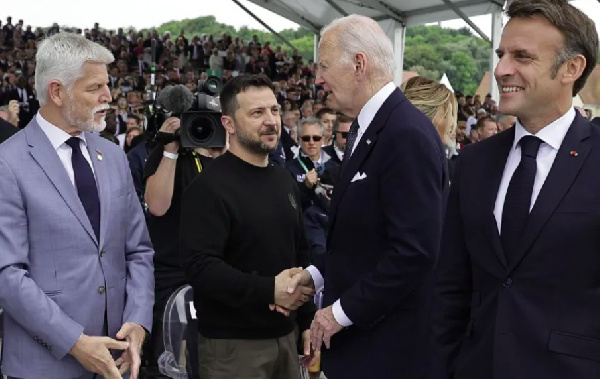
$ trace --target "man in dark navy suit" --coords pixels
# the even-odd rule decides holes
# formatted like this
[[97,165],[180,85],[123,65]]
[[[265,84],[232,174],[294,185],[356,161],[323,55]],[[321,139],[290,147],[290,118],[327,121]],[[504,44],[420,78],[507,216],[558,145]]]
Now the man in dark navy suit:
[[501,93],[499,112],[516,116],[518,120],[515,126],[497,135],[467,147],[461,153],[452,182],[437,274],[434,330],[436,345],[440,353],[435,378],[543,379],[596,378],[600,375],[600,143],[600,130],[574,110],[571,99],[580,91],[596,64],[598,51],[598,35],[593,21],[566,1],[546,0],[514,0],[507,10],[510,19],[505,28],[497,52],[500,59],[494,73]]
[[323,30],[319,48],[320,59],[316,82],[328,92],[328,106],[356,120],[348,133],[340,177],[334,189],[330,209],[330,224],[326,253],[310,267],[296,276],[295,280],[303,285],[313,284],[318,291],[324,286],[324,308],[317,312],[311,327],[311,341],[313,348],[320,352],[323,341],[327,348],[322,351],[322,368],[329,379],[397,378],[408,379],[425,377],[429,368],[430,346],[429,330],[434,266],[438,255],[448,181],[445,152],[438,134],[430,121],[409,102],[393,82],[393,46],[378,24],[370,18],[353,15],[335,21]]
[[341,164],[344,154],[346,143],[347,136],[352,123],[355,120],[345,115],[339,114],[333,124],[333,144],[323,147],[323,151],[325,151],[336,162]]

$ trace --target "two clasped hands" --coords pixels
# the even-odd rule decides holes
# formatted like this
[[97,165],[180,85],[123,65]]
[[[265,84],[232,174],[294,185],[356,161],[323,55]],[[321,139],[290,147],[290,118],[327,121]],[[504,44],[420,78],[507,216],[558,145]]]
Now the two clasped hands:
[[[128,322],[123,325],[117,334],[115,339],[104,337],[82,335],[70,352],[86,370],[102,375],[106,379],[122,379],[122,377],[127,371],[131,370],[131,379],[138,379],[141,362],[141,348],[146,334],[144,328],[137,324]],[[114,360],[109,350],[123,350],[122,355],[116,360]]]
[[[315,293],[314,283],[311,275],[308,271],[301,268],[293,268],[282,271],[275,279],[275,304],[268,305],[271,310],[275,310],[285,315],[289,315],[290,311],[295,310],[306,302],[312,300],[312,297]],[[317,311],[311,325],[311,329],[302,333],[304,352],[305,357],[302,362],[303,365],[308,366],[312,365],[320,354],[322,344],[324,343],[329,350],[331,337],[344,328],[335,319],[333,315],[332,305]]]

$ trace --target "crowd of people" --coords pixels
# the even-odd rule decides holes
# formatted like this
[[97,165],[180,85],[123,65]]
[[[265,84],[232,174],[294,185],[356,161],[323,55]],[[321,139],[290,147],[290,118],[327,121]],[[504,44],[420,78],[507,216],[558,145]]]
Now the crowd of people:
[[[205,379],[254,378],[299,379],[301,366],[322,369],[328,378],[545,378],[592,377],[598,370],[596,353],[600,339],[598,308],[598,173],[600,132],[588,113],[571,105],[596,64],[599,44],[594,22],[570,4],[548,0],[515,0],[509,5],[494,74],[500,88],[500,101],[452,92],[444,84],[418,76],[395,86],[392,44],[376,21],[357,14],[334,20],[321,31],[318,64],[254,38],[247,42],[231,36],[177,36],[93,29],[62,32],[58,26],[34,31],[9,17],[0,32],[1,110],[0,142],[0,306],[4,311],[2,371],[11,378],[121,378],[129,370],[134,378],[164,378],[157,364],[163,350],[163,312],[170,296],[187,284],[193,289],[197,334],[184,336],[187,377]],[[212,74],[223,79],[220,120],[227,137],[221,145],[184,148],[178,136],[185,123],[178,117],[167,117],[159,126],[162,138],[146,144],[150,92],[181,83],[191,91]],[[154,54],[156,58],[157,89],[149,86]]]

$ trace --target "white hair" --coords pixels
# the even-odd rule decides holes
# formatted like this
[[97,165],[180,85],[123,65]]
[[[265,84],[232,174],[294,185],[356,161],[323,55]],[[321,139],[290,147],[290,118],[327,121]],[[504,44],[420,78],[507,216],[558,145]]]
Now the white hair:
[[298,137],[300,137],[302,133],[302,128],[307,125],[316,125],[320,127],[321,132],[321,136],[323,136],[325,132],[325,128],[323,123],[318,119],[315,117],[307,117],[301,119],[296,127],[296,132]]
[[45,105],[48,101],[49,85],[53,80],[57,80],[67,88],[67,92],[70,93],[75,82],[78,79],[83,75],[83,67],[86,62],[91,62],[109,64],[114,61],[114,56],[108,49],[77,34],[61,32],[53,35],[40,43],[36,55],[35,84],[35,89],[37,93],[37,98],[41,106]]
[[378,23],[369,17],[354,14],[341,18],[335,19],[321,30],[321,38],[329,31],[336,31],[336,45],[340,47],[343,53],[339,60],[345,64],[354,63],[354,56],[358,53],[364,53],[373,68],[372,73],[376,76],[380,76],[390,80],[393,78],[395,66],[393,48],[392,43]]

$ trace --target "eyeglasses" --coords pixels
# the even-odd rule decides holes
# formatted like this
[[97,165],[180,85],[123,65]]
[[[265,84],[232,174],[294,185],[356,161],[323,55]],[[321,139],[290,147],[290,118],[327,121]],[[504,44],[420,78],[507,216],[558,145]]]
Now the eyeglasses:
[[337,131],[339,132],[335,132],[340,134],[342,138],[346,139],[349,132],[343,132]]
[[312,139],[314,142],[318,142],[322,140],[322,136],[314,135],[312,136],[302,136],[300,137],[303,142],[308,142]]

